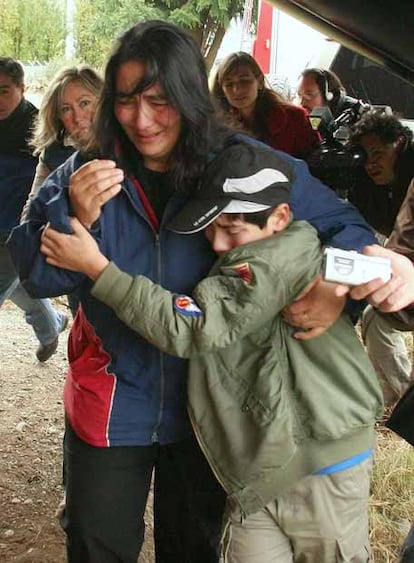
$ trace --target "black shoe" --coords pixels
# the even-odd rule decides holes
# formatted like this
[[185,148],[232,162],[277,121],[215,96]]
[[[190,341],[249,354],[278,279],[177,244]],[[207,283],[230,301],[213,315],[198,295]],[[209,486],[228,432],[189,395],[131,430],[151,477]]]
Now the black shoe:
[[[45,362],[57,351],[59,337],[57,336],[52,342],[48,344],[44,344],[40,343],[36,351],[36,356],[39,362]],[[61,327],[59,333],[63,332],[66,328],[68,324],[68,319],[67,315],[63,315]]]

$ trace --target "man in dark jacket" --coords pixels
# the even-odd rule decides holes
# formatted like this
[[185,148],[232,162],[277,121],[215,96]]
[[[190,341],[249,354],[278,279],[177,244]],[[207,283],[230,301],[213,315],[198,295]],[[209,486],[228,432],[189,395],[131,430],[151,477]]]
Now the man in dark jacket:
[[[365,299],[379,311],[376,316],[382,315],[389,318],[389,323],[403,330],[414,330],[414,269],[413,265],[414,257],[414,179],[408,188],[406,197],[397,216],[394,228],[386,244],[386,249],[375,246],[366,247],[365,253],[374,256],[390,258],[392,262],[393,277],[386,283],[378,279],[350,289],[350,295],[357,300]],[[411,386],[394,408],[386,424],[390,428],[414,446],[414,422],[413,418],[414,406],[414,387]],[[413,523],[401,549],[401,557],[398,563],[414,563],[414,525]],[[344,295],[350,288],[341,287],[337,295]]]
[[[413,132],[405,126],[393,115],[368,112],[357,122],[352,131],[351,140],[352,145],[362,148],[366,154],[366,161],[357,178],[349,197],[350,201],[356,206],[368,222],[383,239],[391,234],[398,213],[406,195],[409,184],[414,175],[414,153]],[[387,318],[379,316],[370,306],[364,313],[362,327],[363,336],[370,358],[376,369],[384,394],[385,402],[391,405],[401,396],[411,381],[411,363],[402,334],[390,326]]]
[[37,110],[24,96],[24,75],[22,66],[16,60],[1,56],[0,61],[0,306],[9,297],[25,312],[27,322],[32,325],[39,342],[36,355],[39,361],[45,362],[57,349],[59,333],[67,326],[67,316],[53,308],[48,299],[32,299],[21,286],[5,243],[11,230],[19,223],[20,215],[32,183],[37,160],[32,157],[28,142]]

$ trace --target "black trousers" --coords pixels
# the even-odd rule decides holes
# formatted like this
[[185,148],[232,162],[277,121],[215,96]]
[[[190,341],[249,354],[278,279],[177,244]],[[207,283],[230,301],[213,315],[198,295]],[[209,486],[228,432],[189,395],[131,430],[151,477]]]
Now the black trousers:
[[402,547],[402,552],[401,556],[400,563],[414,563],[414,524],[412,524],[410,531]]
[[156,556],[156,563],[217,563],[219,559],[219,544],[225,500],[225,494],[215,479],[197,444],[194,439],[164,446],[157,444],[149,446],[96,448],[84,443],[68,426],[65,437],[65,452],[66,508],[60,521],[67,535],[67,554],[69,563],[136,563],[144,538],[144,513],[153,470],[154,474],[154,536]]

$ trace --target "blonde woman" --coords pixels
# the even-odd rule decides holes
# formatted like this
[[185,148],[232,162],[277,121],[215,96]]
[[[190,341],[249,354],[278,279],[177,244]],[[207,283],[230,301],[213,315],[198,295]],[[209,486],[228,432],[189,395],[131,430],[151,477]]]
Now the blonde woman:
[[[32,137],[31,144],[34,149],[34,154],[39,156],[35,174],[30,193],[22,212],[21,221],[25,220],[31,201],[35,197],[47,176],[63,163],[77,150],[85,147],[89,139],[99,96],[103,84],[102,79],[94,69],[85,65],[63,68],[55,76],[44,94]],[[69,293],[68,302],[73,316],[75,316],[79,302],[73,295]]]
[[34,179],[28,199],[23,210],[22,217],[24,219],[31,201],[48,175],[64,162],[72,153],[86,145],[89,137],[96,108],[102,85],[102,79],[94,69],[85,65],[63,68],[55,76],[44,94],[37,119],[31,144],[34,149],[34,154],[39,156]]

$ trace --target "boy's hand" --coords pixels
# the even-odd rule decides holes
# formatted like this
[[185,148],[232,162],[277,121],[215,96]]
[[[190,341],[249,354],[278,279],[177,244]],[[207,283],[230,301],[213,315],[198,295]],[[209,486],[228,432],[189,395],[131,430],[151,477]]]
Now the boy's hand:
[[47,226],[42,233],[40,250],[46,257],[46,262],[54,266],[83,273],[93,280],[97,279],[109,262],[105,256],[101,253],[95,240],[83,226],[77,218],[70,218],[70,223],[73,230],[73,234],[63,234]]
[[295,332],[294,337],[299,340],[309,340],[319,336],[329,329],[332,324],[338,319],[342,312],[346,301],[345,296],[339,296],[334,292],[337,286],[323,281],[320,275],[308,285],[291,305],[285,308],[282,314],[285,321],[293,326],[306,330]]
[[386,257],[391,259],[392,275],[391,279],[386,282],[380,279],[373,280],[364,284],[358,286],[352,287],[337,285],[335,291],[339,297],[348,293],[355,300],[367,299],[372,306],[384,312],[396,312],[410,305],[414,302],[414,265],[408,258],[389,249],[376,245],[372,245],[364,248],[363,252],[367,255],[374,256]]

